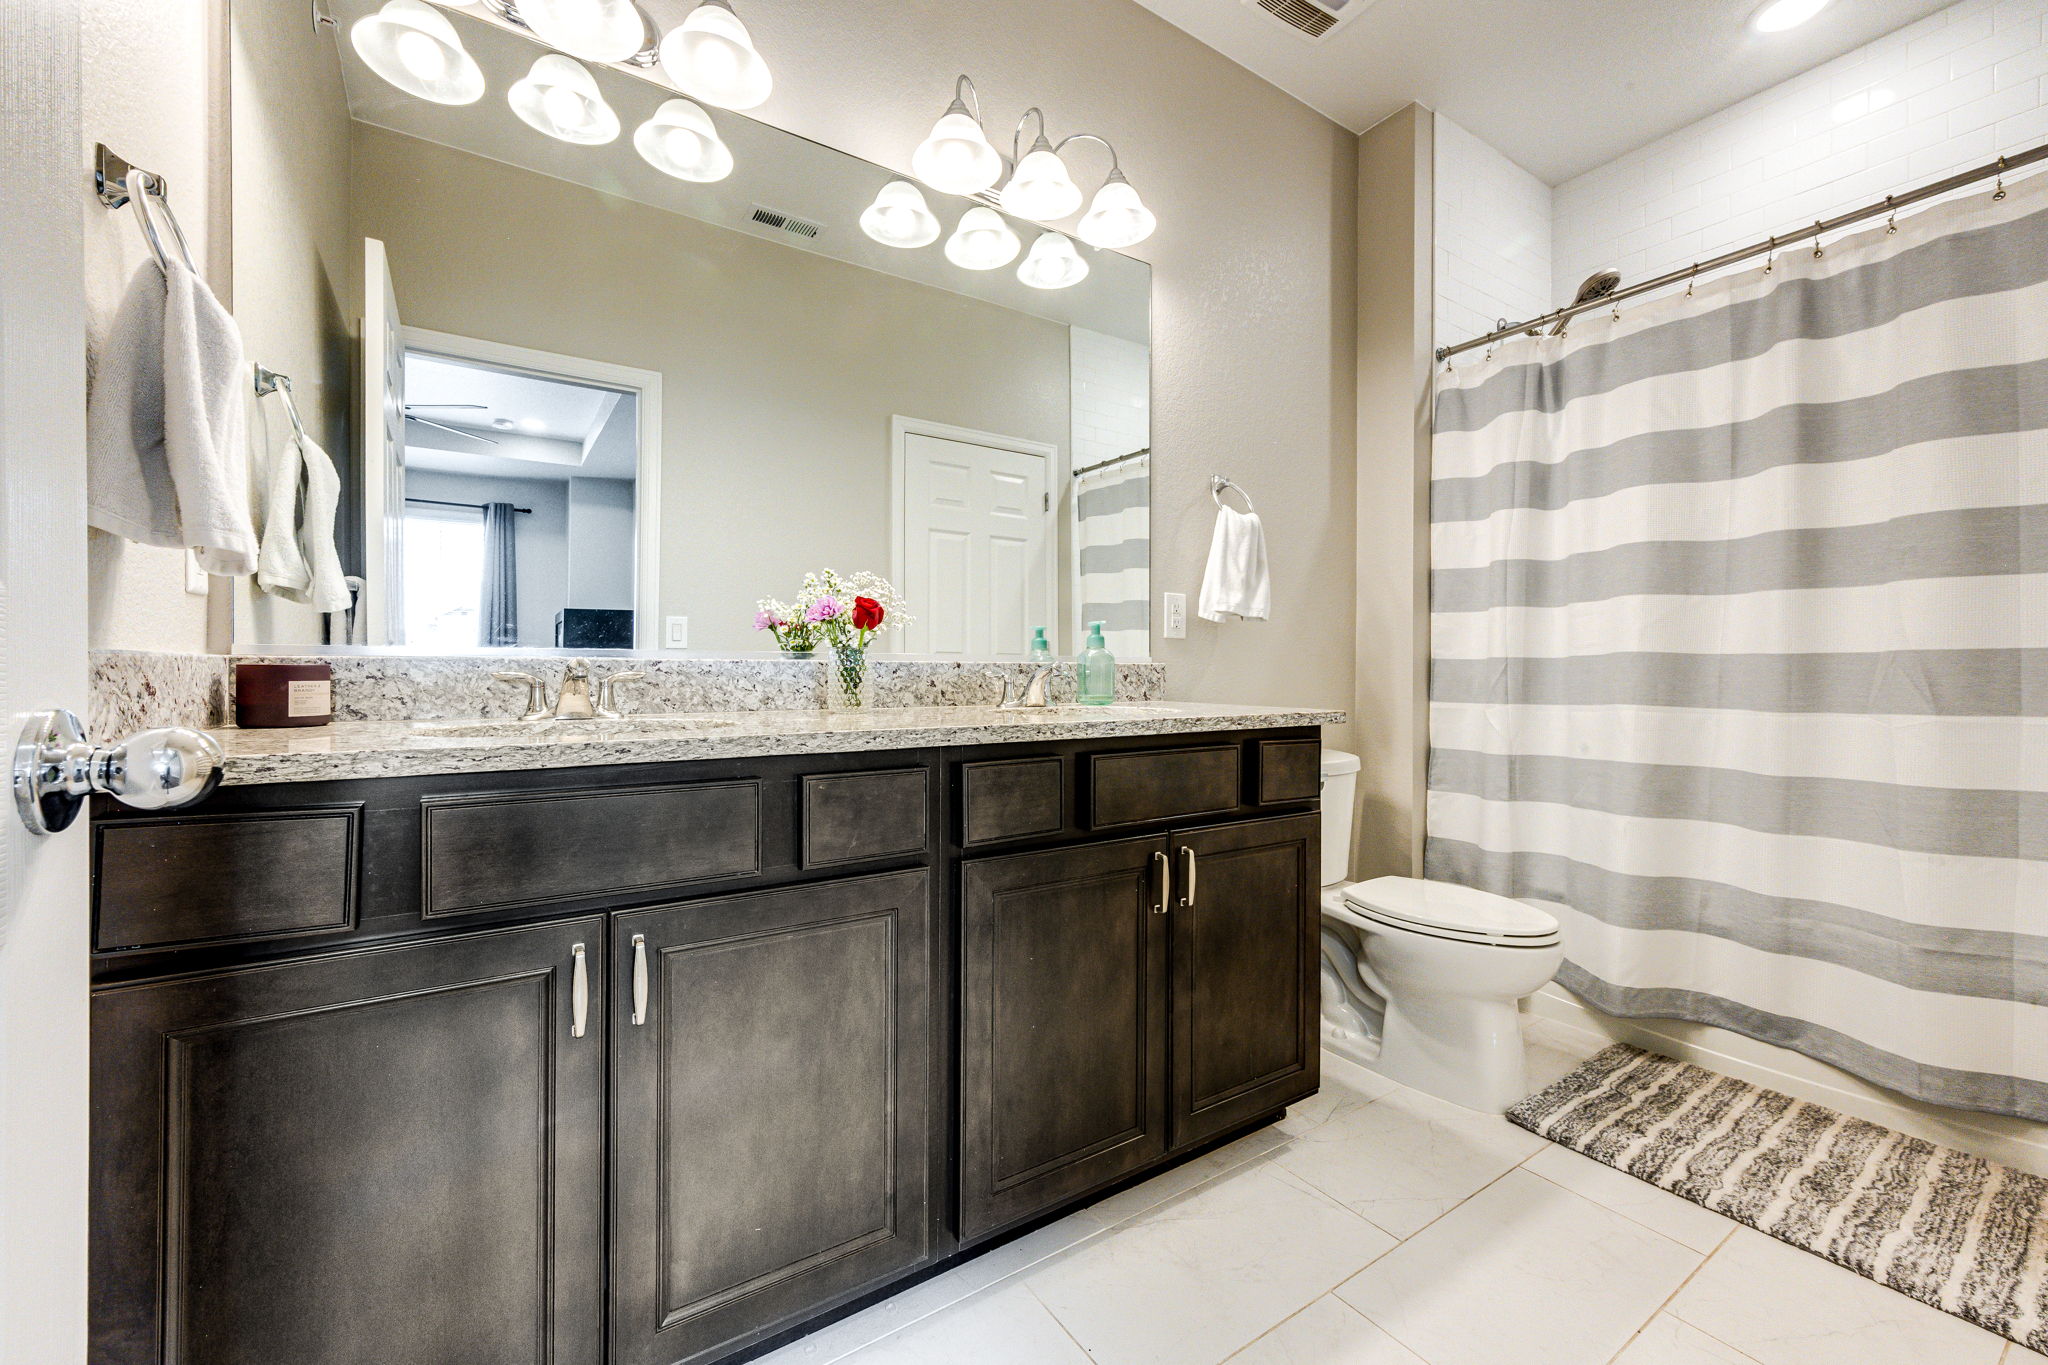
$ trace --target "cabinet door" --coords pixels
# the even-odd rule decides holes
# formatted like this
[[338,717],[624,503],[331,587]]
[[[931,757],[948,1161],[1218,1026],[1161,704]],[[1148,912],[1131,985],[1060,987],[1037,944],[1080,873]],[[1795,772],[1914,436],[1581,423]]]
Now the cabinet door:
[[621,985],[614,1004],[614,1365],[657,1365],[715,1357],[923,1261],[929,1253],[929,874],[917,871],[721,898],[615,917],[614,961]]
[[[93,1001],[92,1360],[98,1365],[353,1365],[367,1361],[486,1365],[599,1365],[603,1349],[604,922],[586,920],[103,991]],[[577,996],[587,1001],[586,1027],[577,1029]]]
[[1162,911],[1164,840],[1141,839],[968,862],[963,868],[959,1166],[962,1239],[978,1237],[1099,1187],[1159,1157],[1165,1152],[1166,976],[1167,917]]
[[1320,816],[1308,815],[1235,824],[1171,835],[1174,861],[1173,1144],[1182,1147],[1260,1117],[1314,1092],[1319,1084],[1317,870]]

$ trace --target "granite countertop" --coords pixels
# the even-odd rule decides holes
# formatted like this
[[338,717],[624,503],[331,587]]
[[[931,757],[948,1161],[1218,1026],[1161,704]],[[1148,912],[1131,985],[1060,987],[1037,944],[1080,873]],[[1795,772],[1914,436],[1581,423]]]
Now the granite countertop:
[[662,716],[629,716],[619,721],[509,722],[500,720],[340,722],[317,728],[211,730],[226,752],[224,782],[243,785],[803,754],[1141,736],[1342,724],[1347,715],[1342,711],[1192,703],[1142,702],[1096,707],[1064,705],[1041,710],[1000,710],[984,706],[905,707],[846,713],[812,710],[704,712]]

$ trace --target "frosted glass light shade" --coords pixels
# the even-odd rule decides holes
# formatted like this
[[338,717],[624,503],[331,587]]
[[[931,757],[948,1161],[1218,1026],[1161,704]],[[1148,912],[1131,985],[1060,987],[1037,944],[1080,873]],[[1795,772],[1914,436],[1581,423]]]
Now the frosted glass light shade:
[[1089,272],[1089,265],[1080,255],[1070,239],[1061,233],[1048,231],[1038,238],[1018,270],[1018,279],[1030,287],[1049,290],[1069,287],[1081,281]]
[[921,192],[906,180],[895,180],[885,185],[869,208],[862,213],[858,222],[867,236],[882,244],[905,249],[922,247],[937,239],[942,225],[929,208]]
[[523,121],[546,135],[578,145],[601,145],[615,140],[620,132],[620,119],[604,100],[590,72],[570,57],[550,53],[537,59],[526,77],[515,83],[508,93],[509,104]]
[[1039,144],[1024,156],[1000,196],[1003,209],[1019,217],[1041,222],[1053,221],[1070,215],[1081,206],[1083,195],[1059,156],[1042,137]]
[[518,17],[535,35],[562,52],[589,61],[613,64],[633,56],[647,46],[647,24],[633,0],[519,0]]
[[1001,215],[991,208],[977,206],[967,210],[946,243],[945,254],[950,262],[965,269],[978,270],[996,269],[1016,258],[1022,242]]
[[752,109],[764,102],[773,90],[773,75],[759,54],[744,23],[719,0],[705,0],[663,39],[658,52],[661,69],[683,92],[708,104],[732,110]]
[[995,184],[1003,172],[1003,158],[989,142],[980,123],[956,104],[935,123],[932,131],[913,153],[911,167],[914,174],[927,185],[944,193],[970,195],[986,190]]
[[452,24],[440,10],[422,0],[387,0],[380,10],[357,21],[349,32],[354,50],[377,75],[404,92],[436,103],[459,105],[475,103],[485,91],[485,79],[475,60],[468,54]]
[[1156,227],[1156,217],[1141,201],[1134,188],[1117,173],[1098,190],[1090,207],[1077,226],[1077,234],[1090,245],[1106,249],[1120,249],[1136,244],[1150,236]]
[[707,112],[689,100],[677,98],[666,101],[634,134],[634,147],[651,166],[675,178],[696,183],[712,183],[726,178],[734,168],[734,155],[720,137]]

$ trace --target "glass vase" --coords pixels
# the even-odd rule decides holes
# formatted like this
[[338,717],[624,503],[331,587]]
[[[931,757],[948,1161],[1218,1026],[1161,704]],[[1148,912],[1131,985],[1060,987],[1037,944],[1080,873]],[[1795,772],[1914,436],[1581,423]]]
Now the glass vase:
[[863,710],[872,704],[873,682],[865,647],[849,644],[828,646],[823,652],[827,666],[826,693],[827,709],[835,711]]

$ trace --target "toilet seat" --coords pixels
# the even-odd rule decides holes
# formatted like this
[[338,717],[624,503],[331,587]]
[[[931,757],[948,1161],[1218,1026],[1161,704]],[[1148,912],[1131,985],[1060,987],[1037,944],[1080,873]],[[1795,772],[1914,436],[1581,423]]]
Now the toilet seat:
[[1388,876],[1346,886],[1342,894],[1346,907],[1362,918],[1390,930],[1447,940],[1513,948],[1548,948],[1561,942],[1561,928],[1555,917],[1533,905],[1473,888],[1416,878]]

